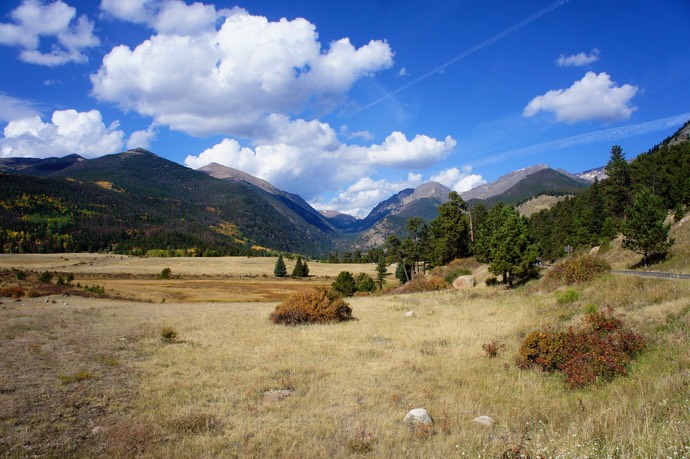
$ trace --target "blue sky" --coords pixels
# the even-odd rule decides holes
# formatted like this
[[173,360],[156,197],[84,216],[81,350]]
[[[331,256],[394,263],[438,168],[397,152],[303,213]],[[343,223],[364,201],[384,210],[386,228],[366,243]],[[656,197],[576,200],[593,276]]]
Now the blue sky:
[[430,0],[423,2],[380,0],[338,2],[304,1],[195,2],[178,0],[7,0],[0,3],[0,128],[0,156],[49,157],[77,153],[89,159],[139,146],[194,169],[213,161],[240,169],[305,198],[315,206],[363,216],[376,204],[404,188],[435,180],[461,192],[519,168],[542,163],[574,173],[605,165],[612,145],[621,145],[629,159],[651,148],[690,118],[690,3],[686,0],[575,0],[541,1]]

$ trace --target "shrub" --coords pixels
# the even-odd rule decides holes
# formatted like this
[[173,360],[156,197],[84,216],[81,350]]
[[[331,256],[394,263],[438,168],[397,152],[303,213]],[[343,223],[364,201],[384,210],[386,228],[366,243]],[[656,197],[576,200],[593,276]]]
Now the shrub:
[[12,268],[12,270],[16,276],[17,280],[25,280],[27,276],[27,275],[26,271],[20,270],[18,270],[14,268]]
[[522,370],[535,365],[548,372],[559,371],[563,373],[567,385],[572,388],[581,388],[598,381],[608,381],[619,375],[625,375],[630,361],[645,347],[645,339],[633,331],[626,329],[621,319],[614,317],[610,311],[604,313],[595,312],[586,316],[580,329],[576,331],[571,327],[565,332],[532,332],[525,337],[516,356],[516,363]]
[[18,286],[10,286],[0,290],[0,297],[19,298],[25,295],[25,291],[22,287]]
[[101,296],[105,295],[105,287],[97,284],[96,284],[92,286],[85,286],[84,289],[87,293],[88,292]]
[[314,323],[325,323],[338,322],[352,320],[352,311],[348,304],[335,292],[322,287],[314,289],[299,291],[293,294],[285,301],[277,306],[275,310],[271,313],[269,317],[271,321],[277,324],[294,325]]
[[346,271],[340,272],[331,286],[333,290],[339,293],[343,296],[349,297],[352,296],[357,289],[356,281],[350,272]]
[[365,273],[360,273],[355,280],[356,282],[356,287],[357,291],[362,292],[372,292],[376,290],[376,283],[372,277]]
[[567,304],[575,302],[579,299],[579,293],[575,290],[569,287],[568,289],[561,291],[556,294],[556,299],[559,304]]
[[160,331],[160,336],[163,343],[168,344],[173,344],[177,342],[179,337],[176,329],[170,326],[163,326]]
[[169,279],[171,276],[171,270],[168,266],[161,271],[160,276],[161,279]]
[[40,273],[38,280],[41,282],[46,283],[50,283],[52,279],[53,275],[49,272],[47,271],[43,271],[45,272]]
[[589,281],[601,274],[610,271],[611,267],[606,261],[600,258],[588,255],[570,258],[557,264],[547,272],[545,282],[549,285],[556,287],[560,285],[571,285]]
[[403,293],[411,293],[443,290],[449,287],[443,278],[432,276],[427,276],[423,274],[417,274],[411,281],[397,289],[396,292]]
[[483,344],[482,347],[486,354],[490,358],[494,358],[498,356],[499,352],[505,349],[505,344],[500,343],[494,340]]

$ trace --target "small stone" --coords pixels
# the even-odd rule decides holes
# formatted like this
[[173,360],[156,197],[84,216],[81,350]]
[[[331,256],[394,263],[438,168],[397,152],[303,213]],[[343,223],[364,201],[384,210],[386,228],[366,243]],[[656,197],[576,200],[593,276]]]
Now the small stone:
[[416,316],[415,312],[413,311],[409,311],[405,313],[405,317],[408,318],[412,318]]
[[421,424],[428,425],[433,425],[434,421],[433,420],[426,409],[422,408],[416,408],[409,411],[405,417],[403,421],[404,423],[417,425]]
[[296,391],[293,389],[271,389],[263,392],[263,400],[269,402],[276,402],[281,401],[288,397],[292,395]]
[[473,421],[473,422],[484,426],[488,426],[489,427],[493,425],[494,421],[491,417],[483,415],[483,416],[476,417]]
[[104,427],[100,426],[94,426],[96,427],[92,428],[91,433],[93,435],[98,435],[103,433],[107,430]]

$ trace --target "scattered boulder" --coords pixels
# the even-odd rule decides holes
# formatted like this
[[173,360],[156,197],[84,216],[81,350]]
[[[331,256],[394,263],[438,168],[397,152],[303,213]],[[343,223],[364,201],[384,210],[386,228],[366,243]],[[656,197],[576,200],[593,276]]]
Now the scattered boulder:
[[416,408],[409,411],[402,422],[412,425],[419,425],[421,424],[429,426],[433,425],[434,421],[429,414],[426,409],[422,408]]
[[293,389],[271,389],[264,392],[262,397],[264,402],[276,402],[281,401],[288,397],[292,395],[296,391]]
[[413,311],[409,311],[405,313],[405,318],[412,318],[416,316],[415,312]]
[[467,288],[471,288],[475,286],[475,278],[471,275],[464,275],[456,278],[453,282],[453,287],[459,290]]
[[595,246],[594,248],[593,246],[589,253],[590,255],[594,256],[598,255],[598,254],[600,250],[600,246]]
[[485,426],[489,427],[493,425],[494,421],[490,416],[486,416],[485,415],[474,418],[472,422]]

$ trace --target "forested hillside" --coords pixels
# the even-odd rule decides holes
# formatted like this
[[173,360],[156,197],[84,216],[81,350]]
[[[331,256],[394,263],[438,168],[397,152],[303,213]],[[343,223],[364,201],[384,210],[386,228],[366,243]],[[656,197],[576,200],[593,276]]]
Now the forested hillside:
[[318,256],[329,252],[331,235],[327,226],[314,227],[306,222],[295,224],[288,219],[300,220],[284,203],[267,199],[262,192],[239,183],[216,179],[159,157],[145,150],[134,150],[87,161],[76,161],[43,177],[34,176],[34,165],[20,172],[33,175],[3,174],[0,190],[0,248],[5,251],[40,252],[96,251],[103,250],[136,254],[145,253],[149,250],[171,251],[191,255],[233,255],[264,252],[263,246],[274,250],[303,253]]
[[646,191],[659,199],[664,212],[673,210],[677,218],[683,215],[685,206],[690,204],[690,141],[678,137],[689,126],[687,124],[676,134],[630,162],[626,161],[624,152],[617,146],[612,147],[610,160],[606,167],[607,178],[600,182],[596,181],[587,191],[558,203],[553,208],[534,214],[530,220],[530,225],[541,246],[542,256],[552,260],[561,256],[565,245],[576,247],[588,245],[599,245],[616,236],[621,230],[635,197]]

